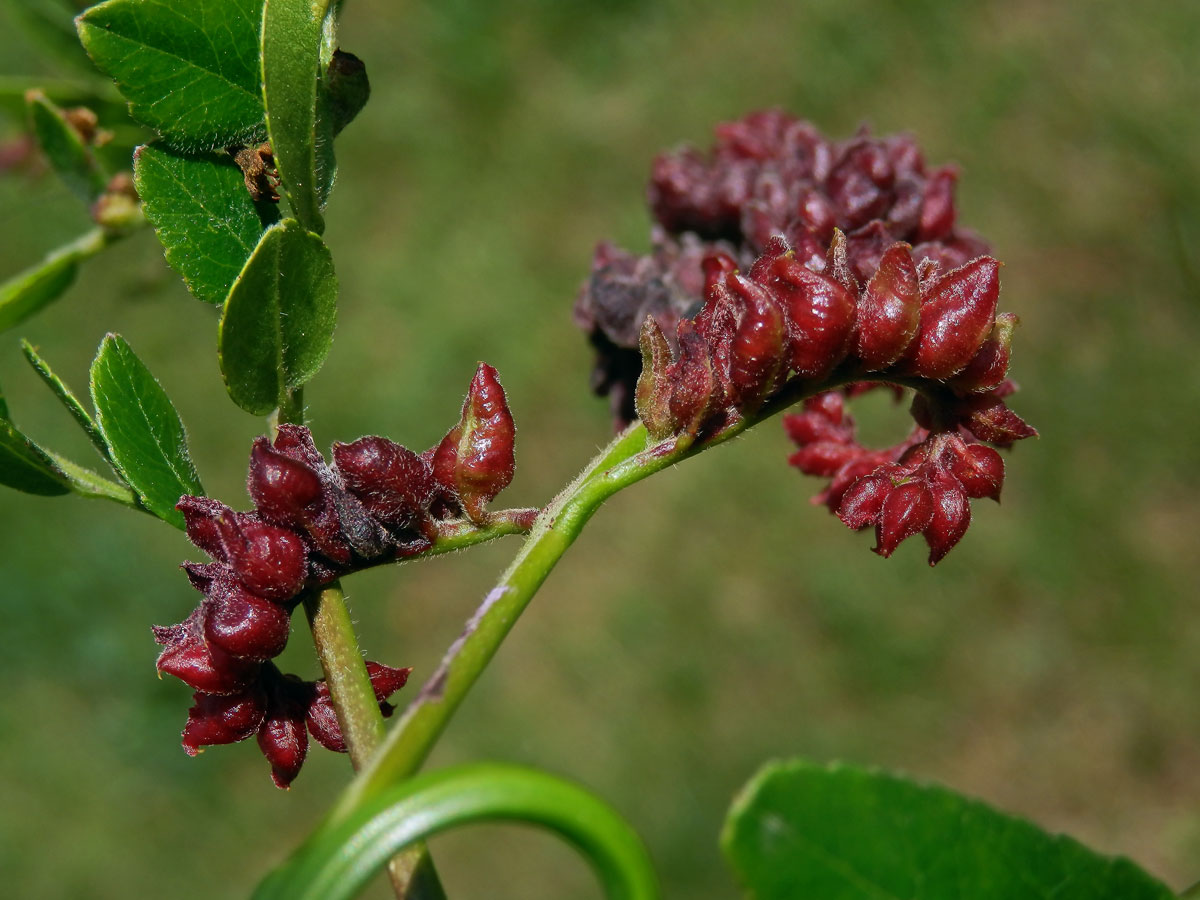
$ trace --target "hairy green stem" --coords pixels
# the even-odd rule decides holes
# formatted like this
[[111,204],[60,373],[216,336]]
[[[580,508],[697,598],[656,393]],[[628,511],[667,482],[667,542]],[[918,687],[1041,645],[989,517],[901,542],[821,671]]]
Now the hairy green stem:
[[[339,583],[335,582],[319,591],[311,592],[305,597],[304,606],[335,711],[355,771],[362,771],[379,748],[385,733],[383,718],[361,654],[345,597]],[[388,869],[396,895],[403,900],[444,900],[444,894],[435,869],[423,844],[417,843],[399,853],[390,863]]]
[[[360,771],[377,751],[385,734],[384,720],[370,680],[340,583],[336,581],[322,589],[309,592],[303,600],[315,647],[330,692],[330,696],[354,770]],[[416,843],[396,855],[387,866],[397,900],[446,900],[432,861],[423,843]],[[303,424],[304,416],[303,386],[287,391],[280,408],[272,415],[272,428],[281,423]]]
[[335,581],[324,588],[306,595],[304,605],[331,698],[353,766],[361,771],[381,743],[384,735],[384,722],[361,654],[345,597],[339,582]]

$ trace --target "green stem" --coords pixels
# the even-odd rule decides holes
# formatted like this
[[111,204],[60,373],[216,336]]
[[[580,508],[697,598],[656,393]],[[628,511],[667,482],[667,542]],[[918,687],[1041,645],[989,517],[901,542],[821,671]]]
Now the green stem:
[[[336,581],[320,590],[311,592],[303,600],[317,654],[323,670],[333,706],[355,771],[361,770],[376,752],[385,734],[384,720],[370,680],[340,583]],[[389,863],[388,870],[397,900],[446,900],[432,860],[421,842],[402,851]],[[303,386],[288,390],[272,418],[272,428],[282,423],[304,424]],[[458,548],[452,545],[441,552]],[[497,523],[497,533],[504,524]]]
[[304,424],[304,412],[303,385],[290,389],[285,389],[284,394],[280,401],[280,405],[271,416],[269,423],[273,430],[281,424]]
[[549,774],[512,765],[477,764],[432,773],[388,788],[363,806],[348,821],[327,823],[260,885],[254,895],[255,900],[345,900],[354,896],[397,849],[460,825],[480,821],[506,819],[538,825],[554,831],[576,847],[591,864],[611,900],[655,900],[658,896],[656,880],[644,847],[632,828],[609,806],[579,786]]
[[361,654],[345,597],[339,582],[335,581],[323,589],[306,594],[304,605],[331,698],[353,766],[357,771],[364,767],[382,741],[384,734],[384,722]]
[[653,474],[731,438],[805,398],[859,377],[859,373],[839,372],[820,383],[793,381],[755,415],[746,417],[696,442],[687,434],[652,443],[642,423],[635,422],[611,442],[576,479],[543,510],[525,544],[449,650],[416,699],[410,704],[367,769],[349,785],[330,815],[334,821],[342,819],[386,787],[414,774],[425,760],[444,728],[543,582],[595,512],[613,494]]
[[[305,597],[304,605],[333,706],[354,768],[360,772],[377,751],[385,734],[384,721],[359,646],[344,594],[339,583],[335,582],[318,592],[311,592]],[[389,875],[398,898],[410,900],[444,900],[444,894],[435,869],[423,844],[417,843],[397,855],[389,864]]]

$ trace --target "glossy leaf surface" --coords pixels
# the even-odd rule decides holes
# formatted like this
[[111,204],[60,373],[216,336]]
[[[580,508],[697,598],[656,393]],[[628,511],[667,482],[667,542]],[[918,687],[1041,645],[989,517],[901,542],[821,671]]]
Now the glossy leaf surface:
[[139,148],[135,156],[135,183],[148,219],[155,228],[167,260],[198,299],[215,304],[223,304],[233,282],[256,247],[264,228],[264,219],[271,223],[279,217],[276,207],[268,203],[256,204],[245,187],[243,174],[227,153],[188,155],[150,144]]
[[[296,218],[309,230],[319,234],[324,228],[322,209],[324,198],[318,173],[317,132],[317,91],[324,19],[329,7],[329,0],[267,0],[264,12],[262,39],[263,86],[268,130],[276,165]],[[332,142],[332,133],[321,134],[323,147]]]
[[132,117],[158,131],[174,146],[192,149],[213,149],[251,142],[262,135],[263,108],[260,91],[259,38],[263,0],[189,0],[185,3],[168,0],[109,0],[86,11],[77,21],[80,38],[96,65],[115,81],[129,102]]
[[722,847],[749,896],[762,900],[792,900],[810,897],[825,900],[963,900],[1166,900],[1174,894],[1126,859],[1102,857],[1067,836],[1047,834],[1032,824],[942,788],[878,772],[841,765],[820,766],[801,761],[768,764],[737,798],[725,824]]
[[337,285],[331,254],[319,236],[305,230],[297,220],[288,219],[267,231],[231,289],[221,322],[218,345],[221,370],[231,397],[240,407],[254,414],[266,414],[279,405],[286,391],[302,385],[318,371],[331,345],[336,313]]
[[103,341],[91,368],[91,392],[99,426],[110,449],[113,461],[124,479],[138,494],[146,508],[165,521],[183,529],[183,516],[174,508],[182,494],[203,495],[203,488],[191,461],[182,422],[166,393],[123,338],[110,334]]

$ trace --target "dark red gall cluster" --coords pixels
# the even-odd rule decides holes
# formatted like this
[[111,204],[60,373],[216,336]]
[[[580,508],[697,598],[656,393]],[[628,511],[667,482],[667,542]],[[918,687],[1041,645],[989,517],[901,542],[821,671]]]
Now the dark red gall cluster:
[[[164,647],[157,664],[159,671],[175,675],[197,692],[182,741],[190,755],[205,745],[236,742],[256,734],[278,785],[285,788],[298,772],[307,750],[307,733],[330,750],[346,749],[324,684],[281,674],[270,661],[286,648],[291,614],[303,592],[366,566],[427,551],[439,534],[439,523],[464,516],[478,525],[487,521],[486,505],[513,479],[515,427],[494,368],[482,363],[473,379],[459,421],[437,445],[420,454],[382,437],[368,436],[349,444],[334,443],[330,465],[316,448],[307,427],[281,424],[273,443],[262,436],[252,446],[247,487],[256,508],[240,513],[210,498],[185,496],[178,503],[190,540],[214,560],[207,564],[184,563],[190,582],[205,598],[183,624],[154,628],[155,640]],[[386,697],[403,685],[409,670],[368,663],[381,707],[390,712]]]
[[[908,243],[916,265],[934,265],[945,273],[989,251],[983,240],[957,226],[953,192],[957,175],[952,166],[929,170],[915,141],[906,135],[872,138],[865,130],[846,141],[831,141],[809,123],[773,109],[717,126],[715,143],[708,155],[691,148],[661,155],[654,162],[648,194],[657,225],[652,234],[653,253],[640,258],[605,243],[597,248],[589,281],[583,286],[575,308],[575,319],[598,351],[592,389],[609,396],[618,427],[634,417],[633,390],[640,364],[636,351],[639,330],[647,315],[653,315],[668,336],[674,335],[676,323],[706,299],[700,261],[716,253],[725,254],[746,270],[775,237],[784,237],[802,267],[865,284],[872,279],[886,252],[897,242]],[[827,252],[837,230],[845,236],[843,272],[827,273]]]
[[[907,536],[924,533],[934,564],[960,539],[970,520],[969,499],[999,494],[1004,465],[989,443],[1004,447],[1035,433],[1004,401],[1015,387],[1007,380],[1015,315],[997,312],[1000,266],[981,239],[956,225],[954,168],[927,169],[918,145],[909,136],[872,137],[864,130],[845,142],[830,141],[808,123],[774,110],[719,125],[710,153],[687,148],[656,158],[647,195],[656,221],[652,253],[642,258],[602,243],[574,312],[598,353],[592,387],[610,397],[618,426],[639,415],[652,438],[704,439],[755,413],[775,395],[801,396],[825,385],[844,385],[843,391],[810,401],[806,412],[786,418],[789,432],[800,446],[791,462],[803,471],[832,479],[821,499],[852,528],[877,527],[879,552],[886,557]],[[912,411],[918,427],[907,440],[889,450],[869,450],[856,443],[842,400],[879,384],[918,388]]]
[[828,506],[848,526],[858,531],[875,525],[877,554],[889,557],[903,540],[922,533],[930,549],[929,564],[936,565],[965,534],[971,518],[969,499],[990,498],[998,502],[1006,473],[1000,453],[980,442],[967,420],[952,431],[930,431],[918,425],[904,442],[883,450],[870,450],[855,441],[853,419],[845,412],[843,391],[829,391],[806,400],[804,411],[784,417],[785,429],[800,448],[788,461],[806,474],[830,478],[830,486],[813,500]]
[[[197,755],[204,746],[235,743],[255,735],[261,751],[271,765],[273,782],[285,790],[298,774],[307,755],[309,735],[327,749],[337,752],[347,751],[325,681],[306,682],[293,675],[282,674],[272,663],[266,663],[251,682],[240,690],[225,695],[197,691],[182,736],[182,744],[189,755]],[[368,661],[368,670],[382,713],[389,717],[395,708],[385,699],[405,684],[412,669],[399,669]]]
[[833,479],[823,499],[853,529],[876,525],[879,554],[889,556],[903,539],[922,532],[929,544],[934,565],[960,540],[970,522],[969,498],[998,497],[1004,469],[998,454],[978,441],[1006,445],[1037,433],[1004,404],[1014,386],[1006,380],[1015,316],[995,313],[999,294],[999,262],[984,255],[946,272],[928,260],[916,262],[908,245],[898,242],[885,250],[872,277],[861,285],[847,266],[846,242],[836,230],[823,271],[816,272],[801,263],[782,238],[772,238],[765,253],[742,276],[731,257],[715,253],[702,260],[708,299],[695,315],[677,322],[673,345],[655,318],[647,315],[641,335],[642,369],[636,388],[636,410],[652,438],[710,435],[754,412],[789,383],[804,387],[830,380],[850,383],[855,395],[874,382],[898,382],[920,388],[912,410],[919,427],[907,442],[885,451],[870,451],[854,442],[852,421],[844,415],[841,393],[824,393],[809,402],[806,412],[786,418],[788,431],[801,448],[790,461],[806,473]]
[[981,394],[988,408],[1004,402],[996,394],[1007,372],[1013,316],[996,316],[1000,263],[985,255],[945,272],[929,261],[915,262],[909,245],[897,242],[885,251],[872,277],[861,285],[847,267],[846,242],[836,231],[822,272],[804,266],[782,238],[776,237],[743,276],[732,258],[718,252],[701,261],[707,281],[707,299],[693,317],[678,321],[672,343],[653,315],[645,318],[641,338],[643,365],[636,392],[638,414],[656,439],[683,432],[693,435],[757,409],[791,377],[817,383],[838,372],[844,381],[863,379],[937,383],[937,393],[948,398],[926,416],[965,416]]
[[715,127],[715,142],[708,155],[689,147],[659,156],[654,162],[647,197],[656,220],[670,233],[693,232],[705,239],[725,239],[762,253],[769,239],[779,233],[789,240],[803,261],[821,257],[836,228],[849,235],[849,260],[860,278],[868,279],[882,250],[896,241],[910,242],[918,259],[933,258],[945,267],[955,267],[987,250],[978,238],[957,227],[953,194],[958,172],[952,165],[929,170],[913,137],[903,134],[874,139],[865,128],[847,141],[831,141],[810,123],[778,110],[767,110]]

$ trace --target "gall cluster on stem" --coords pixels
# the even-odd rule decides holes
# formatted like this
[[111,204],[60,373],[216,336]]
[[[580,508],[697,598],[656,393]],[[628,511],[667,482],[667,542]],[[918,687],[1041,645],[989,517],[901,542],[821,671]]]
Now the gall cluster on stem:
[[[598,352],[592,387],[610,398],[618,426],[636,415],[654,439],[702,440],[756,413],[776,395],[798,396],[842,383],[845,393],[818,399],[786,425],[801,449],[791,460],[804,472],[833,479],[822,498],[851,528],[877,527],[877,551],[886,557],[906,538],[921,532],[930,546],[930,562],[935,565],[962,536],[970,520],[969,498],[998,497],[1004,464],[988,443],[1004,447],[1036,433],[1005,404],[1015,387],[1007,378],[1016,316],[997,312],[1001,267],[980,238],[956,225],[954,168],[927,169],[917,144],[906,135],[874,139],[865,130],[843,143],[827,140],[808,123],[771,110],[718,126],[711,154],[688,149],[662,155],[654,163],[648,197],[656,222],[653,253],[640,258],[604,243],[597,248],[592,275],[576,303],[575,316]],[[856,444],[840,402],[877,383],[916,388],[914,435],[888,451],[871,451]],[[986,490],[978,484],[981,470],[994,482]]]
[[[255,509],[241,513],[206,497],[184,496],[179,502],[189,539],[214,561],[183,564],[192,585],[205,596],[183,624],[154,628],[155,639],[162,647],[157,669],[180,678],[196,692],[183,733],[183,747],[192,756],[206,745],[233,743],[256,735],[277,786],[287,787],[301,769],[310,736],[326,748],[344,753],[346,748],[325,681],[310,682],[280,671],[271,661],[287,647],[291,614],[304,593],[363,567],[428,551],[438,536],[440,523],[464,517],[478,526],[487,523],[487,505],[512,480],[514,469],[514,424],[494,368],[481,363],[473,379],[458,422],[437,445],[419,454],[383,437],[367,436],[348,444],[334,443],[330,465],[316,448],[308,428],[281,424],[273,443],[262,436],[252,446],[247,486]],[[382,712],[392,712],[386,698],[404,685],[410,670],[366,663]]]

